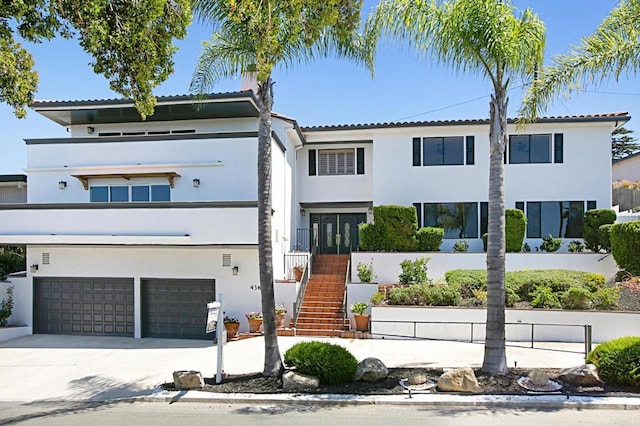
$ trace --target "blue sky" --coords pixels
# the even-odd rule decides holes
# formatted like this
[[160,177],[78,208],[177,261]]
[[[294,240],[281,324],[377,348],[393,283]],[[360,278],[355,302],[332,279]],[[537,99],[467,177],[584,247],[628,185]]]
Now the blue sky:
[[[286,70],[278,69],[273,76],[275,83],[275,111],[293,117],[303,126],[313,125],[478,118],[488,118],[490,83],[478,75],[457,74],[445,66],[390,43],[382,42],[377,55],[375,76],[372,80],[367,70],[342,60],[328,59]],[[119,96],[110,90],[104,77],[94,74],[90,66],[91,58],[81,50],[76,41],[58,39],[29,47],[35,59],[40,81],[36,100],[68,100],[114,98]],[[546,62],[555,54],[565,52],[570,44],[577,44],[581,37],[589,35],[616,4],[617,0],[513,0],[519,9],[530,7],[542,18],[547,28]],[[585,87],[587,92],[574,95],[571,99],[558,99],[544,115],[573,115],[627,111],[633,116],[640,114],[640,78],[635,75],[622,75],[619,81]],[[16,120],[10,108],[3,104],[0,108],[1,135],[0,174],[21,173],[26,166],[26,151],[23,138],[67,137],[65,129],[30,110],[26,119]],[[202,41],[210,37],[210,29],[195,23],[190,29],[187,38],[176,43],[179,49],[175,57],[175,73],[155,91],[155,95],[173,95],[187,93]],[[515,116],[522,96],[522,90],[515,88],[523,82],[512,81],[510,93],[510,116]],[[213,92],[237,91],[240,86],[239,80],[222,81]],[[367,14],[377,1],[365,1],[363,15]],[[638,119],[634,119],[626,126],[639,132]]]

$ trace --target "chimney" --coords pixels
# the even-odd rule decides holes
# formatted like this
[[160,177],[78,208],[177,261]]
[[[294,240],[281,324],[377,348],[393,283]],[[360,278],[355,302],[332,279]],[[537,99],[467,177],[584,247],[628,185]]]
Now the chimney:
[[258,94],[257,72],[253,71],[253,72],[242,72],[241,90],[244,91],[252,90],[254,94]]

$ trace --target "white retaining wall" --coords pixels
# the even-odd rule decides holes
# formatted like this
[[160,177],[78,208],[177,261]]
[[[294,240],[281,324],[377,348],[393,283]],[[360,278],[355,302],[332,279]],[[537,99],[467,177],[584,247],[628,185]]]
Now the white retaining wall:
[[[640,336],[640,314],[632,313],[592,311],[539,310],[526,310],[506,309],[506,323],[515,323],[506,327],[506,341],[531,341],[531,323],[540,324],[534,327],[534,341],[573,342],[583,342],[585,334],[583,325],[592,325],[592,342],[598,343],[620,337],[631,335]],[[371,309],[371,331],[375,338],[392,338],[415,337],[461,341],[470,341],[472,331],[474,341],[484,341],[485,331],[486,309],[423,307],[376,306]],[[443,322],[439,324],[414,324],[413,322]],[[397,323],[375,321],[399,321]],[[445,324],[445,322],[455,322],[458,324]]]
[[[359,282],[357,271],[358,263],[373,263],[373,268],[376,275],[375,281],[381,283],[396,283],[401,272],[400,263],[406,259],[412,260],[422,257],[429,257],[428,268],[428,276],[432,279],[444,278],[445,272],[456,269],[486,269],[486,253],[444,253],[440,252],[402,253],[354,252],[351,256],[351,273],[353,282]],[[608,281],[614,277],[618,269],[612,255],[608,254],[582,253],[506,253],[506,271],[544,269],[568,269],[589,272],[603,273]]]

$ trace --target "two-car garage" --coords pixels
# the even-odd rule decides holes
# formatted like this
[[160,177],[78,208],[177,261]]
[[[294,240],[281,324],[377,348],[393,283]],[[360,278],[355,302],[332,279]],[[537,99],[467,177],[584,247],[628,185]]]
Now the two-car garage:
[[[134,336],[135,324],[135,315],[134,278],[86,278],[34,277],[34,333],[49,334],[74,334],[89,335]],[[206,303],[215,300],[215,279],[141,279],[141,323],[142,337],[153,337],[199,339],[212,338],[204,333],[206,320]]]

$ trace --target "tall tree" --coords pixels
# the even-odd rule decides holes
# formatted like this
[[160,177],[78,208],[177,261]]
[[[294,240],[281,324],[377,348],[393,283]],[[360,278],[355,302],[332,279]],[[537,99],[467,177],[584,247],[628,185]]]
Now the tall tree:
[[507,0],[454,0],[445,2],[433,0],[385,0],[380,3],[367,23],[366,32],[391,37],[399,43],[408,45],[421,53],[429,54],[435,59],[457,71],[478,73],[487,78],[493,87],[489,108],[490,126],[489,131],[490,149],[488,233],[487,256],[488,283],[486,333],[483,371],[493,374],[504,374],[507,370],[505,346],[505,208],[503,156],[507,138],[507,89],[512,78],[530,78],[542,62],[545,42],[545,27],[541,20],[528,8],[517,16],[514,6]]
[[0,101],[13,107],[15,116],[22,118],[26,113],[25,107],[31,103],[37,89],[38,75],[34,68],[34,58],[16,38],[18,36],[29,42],[41,42],[59,35],[68,38],[77,37],[83,49],[93,57],[93,68],[96,73],[102,74],[109,80],[110,88],[128,98],[132,98],[142,118],[152,114],[156,101],[151,90],[165,80],[173,71],[172,55],[176,49],[172,43],[174,37],[182,39],[191,20],[190,0],[143,0],[121,1],[87,0],[21,0],[0,3]]
[[625,72],[638,72],[640,68],[640,0],[621,0],[616,8],[614,8],[592,35],[583,38],[578,46],[572,46],[568,53],[555,56],[552,65],[544,68],[530,86],[526,94],[519,114],[526,121],[533,120],[541,114],[552,100],[559,96],[570,96],[572,92],[581,89],[581,83],[596,84],[612,77],[616,79]]
[[289,67],[297,63],[310,61],[333,53],[365,64],[372,69],[372,61],[362,39],[356,32],[360,24],[361,0],[242,0],[194,0],[194,11],[200,19],[213,23],[216,29],[210,41],[205,42],[191,84],[191,92],[202,94],[214,86],[220,79],[236,76],[248,71],[255,72],[258,85],[257,101],[259,109],[258,140],[258,233],[261,303],[264,320],[265,351],[264,374],[271,376],[281,375],[283,366],[277,340],[276,330],[272,256],[271,217],[271,124],[273,101],[273,87],[272,72],[276,66]]
[[612,134],[612,159],[615,160],[624,158],[635,153],[640,152],[640,144],[638,144],[637,139],[632,135],[634,131],[623,127],[619,127],[614,130]]

